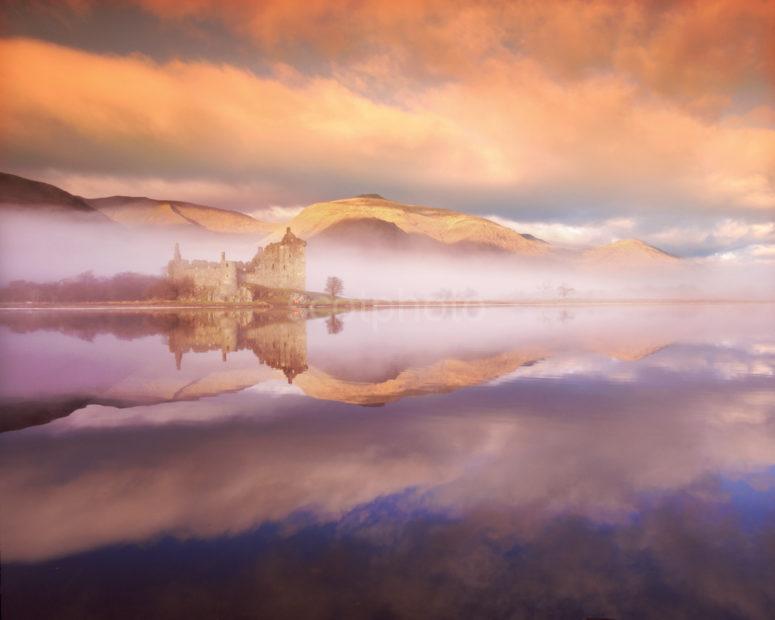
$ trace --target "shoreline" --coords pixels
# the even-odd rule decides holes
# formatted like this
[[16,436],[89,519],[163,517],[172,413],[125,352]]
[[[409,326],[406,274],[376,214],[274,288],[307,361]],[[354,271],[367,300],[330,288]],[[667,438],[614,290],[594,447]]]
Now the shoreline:
[[168,302],[95,302],[49,303],[17,302],[0,304],[0,311],[41,310],[148,311],[163,310],[244,310],[262,311],[285,310],[326,310],[343,311],[397,308],[451,308],[526,307],[621,306],[650,305],[712,305],[775,304],[775,300],[737,299],[610,299],[542,300],[533,299],[505,301],[498,300],[468,301],[396,301],[378,300],[350,301],[334,304],[317,304],[309,306],[287,305],[220,303],[199,304]]

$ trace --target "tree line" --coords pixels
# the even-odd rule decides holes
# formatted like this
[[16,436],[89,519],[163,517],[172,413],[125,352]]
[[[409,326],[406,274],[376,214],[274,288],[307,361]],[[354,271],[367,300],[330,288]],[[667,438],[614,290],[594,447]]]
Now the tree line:
[[75,277],[62,279],[57,281],[40,283],[23,280],[15,280],[0,289],[0,302],[88,302],[174,300],[191,293],[194,284],[191,280],[174,281],[169,278],[128,272],[120,273],[110,277],[99,277],[90,272],[84,272]]

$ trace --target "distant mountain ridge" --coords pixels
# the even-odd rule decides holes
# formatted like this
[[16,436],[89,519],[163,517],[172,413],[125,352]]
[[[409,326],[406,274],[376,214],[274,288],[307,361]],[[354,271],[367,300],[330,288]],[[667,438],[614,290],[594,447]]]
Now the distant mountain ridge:
[[195,227],[218,233],[267,235],[275,229],[274,225],[260,221],[249,215],[239,212],[179,201],[159,200],[142,197],[114,196],[105,198],[88,199],[88,203],[112,220],[129,228],[161,227],[166,228]]
[[32,180],[12,174],[0,172],[0,206],[4,209],[33,209],[37,212],[46,212],[77,213],[95,217],[100,220],[108,220],[101,214],[83,198],[69,193],[62,189],[50,184]]
[[589,249],[578,254],[552,245],[529,234],[524,234],[482,217],[446,209],[399,203],[373,193],[362,194],[354,197],[315,203],[306,207],[288,222],[265,222],[241,212],[174,200],[160,200],[146,197],[116,196],[89,199],[74,195],[53,185],[0,172],[0,209],[32,209],[39,213],[82,214],[94,220],[136,230],[176,232],[195,231],[207,233],[253,236],[262,241],[273,240],[284,232],[286,226],[290,226],[296,235],[316,245],[336,245],[361,250],[375,249],[398,252],[410,251],[466,253],[480,251],[493,251],[525,257],[548,258],[555,260],[577,260],[590,265],[612,265],[629,266],[676,263],[680,259],[640,240],[628,239]]
[[246,214],[240,212],[173,200],[159,200],[143,197],[117,196],[90,199],[75,195],[50,184],[0,172],[0,208],[54,213],[62,215],[73,214],[87,215],[93,221],[117,224],[126,228],[152,230],[196,230],[224,234],[255,235],[263,238],[275,229],[276,225],[260,221]]
[[[547,254],[551,248],[547,243],[530,236],[524,235],[484,218],[446,209],[401,204],[372,194],[313,204],[300,211],[288,224],[301,238],[312,239],[326,232],[338,226],[341,230],[343,222],[360,221],[377,221],[389,223],[406,234],[423,236],[447,246],[464,243],[471,247],[489,248],[516,254],[539,256]],[[347,236],[339,234],[341,241],[347,241]]]
[[623,239],[601,246],[589,249],[582,254],[582,258],[587,262],[616,264],[651,263],[677,263],[678,258],[656,247],[637,239]]

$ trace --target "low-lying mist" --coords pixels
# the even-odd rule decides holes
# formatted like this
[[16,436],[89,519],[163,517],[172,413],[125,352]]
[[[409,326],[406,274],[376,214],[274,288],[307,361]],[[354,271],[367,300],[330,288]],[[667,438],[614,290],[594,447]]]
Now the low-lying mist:
[[437,254],[398,254],[375,249],[366,253],[345,248],[317,247],[313,243],[307,254],[308,280],[310,288],[322,286],[327,275],[337,275],[344,281],[345,296],[398,300],[470,300],[611,299],[775,299],[775,266],[762,265],[718,264],[684,261],[675,264],[633,265],[610,265],[590,264],[574,258],[545,259],[491,253],[469,252],[444,256]]
[[[561,255],[545,259],[451,248],[448,252],[350,247],[310,240],[307,253],[307,289],[321,292],[329,276],[339,276],[344,282],[344,296],[390,300],[442,300],[619,299],[775,299],[775,265],[760,263],[682,261],[668,264],[593,264]],[[218,260],[223,250],[229,260],[249,260],[266,240],[250,235],[221,235],[182,227],[150,232],[49,213],[41,214],[7,212],[0,215],[0,286],[19,279],[41,282],[73,277],[86,271],[98,276],[109,276],[126,271],[161,276],[173,254],[174,243],[179,241],[184,259]]]
[[13,212],[0,214],[0,283],[5,284],[14,279],[42,281],[71,277],[89,270],[99,277],[129,271],[152,275],[161,275],[172,257],[175,243],[180,243],[184,258],[193,259],[219,260],[221,251],[226,251],[228,259],[245,260],[251,258],[262,244],[260,239],[241,235],[218,235],[211,232],[168,228],[151,232],[125,228],[115,223],[96,223],[92,220],[54,214],[33,214]]

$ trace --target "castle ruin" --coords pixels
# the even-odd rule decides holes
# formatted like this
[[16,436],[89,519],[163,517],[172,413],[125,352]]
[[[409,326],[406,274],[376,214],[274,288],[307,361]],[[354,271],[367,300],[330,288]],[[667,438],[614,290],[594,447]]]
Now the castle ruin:
[[256,287],[288,289],[303,292],[306,287],[305,241],[297,237],[287,228],[284,236],[279,242],[271,243],[264,248],[259,248],[255,256],[248,262],[226,260],[225,252],[221,252],[221,261],[189,260],[182,259],[179,244],[175,245],[174,258],[169,262],[167,272],[170,279],[176,282],[190,281],[194,291],[190,294],[196,301],[246,303],[253,301]]
[[225,362],[229,353],[251,349],[260,363],[283,372],[290,384],[296,376],[307,370],[307,340],[305,315],[299,311],[295,313],[256,313],[251,310],[233,311],[200,312],[180,316],[179,322],[168,333],[167,340],[169,349],[175,356],[176,367],[181,370],[184,354],[191,352],[203,352],[220,350]]

